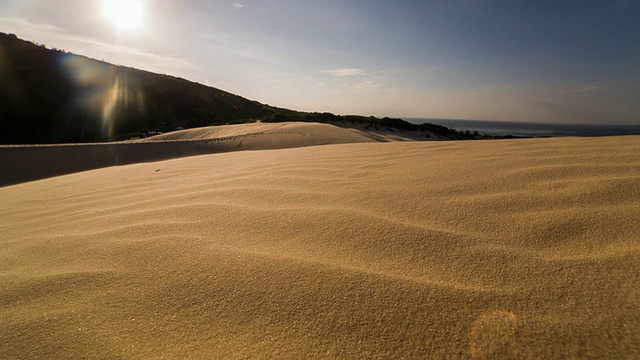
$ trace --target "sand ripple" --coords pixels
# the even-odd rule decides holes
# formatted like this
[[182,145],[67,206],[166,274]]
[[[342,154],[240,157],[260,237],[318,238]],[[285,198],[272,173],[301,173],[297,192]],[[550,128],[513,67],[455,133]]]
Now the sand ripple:
[[226,153],[101,169],[0,188],[0,358],[248,358],[632,358],[640,356],[640,293],[637,289],[640,271],[640,145],[638,136],[591,139],[546,139],[507,141],[439,143],[364,143],[280,150]]

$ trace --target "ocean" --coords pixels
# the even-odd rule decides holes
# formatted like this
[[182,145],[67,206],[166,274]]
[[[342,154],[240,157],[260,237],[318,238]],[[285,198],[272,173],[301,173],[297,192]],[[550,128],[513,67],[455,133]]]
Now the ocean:
[[627,135],[640,135],[640,125],[567,124],[561,123],[534,123],[491,121],[467,120],[439,119],[419,118],[404,118],[404,120],[414,124],[429,123],[441,125],[461,131],[468,130],[486,134],[495,135],[535,136],[559,137],[564,136],[604,136]]

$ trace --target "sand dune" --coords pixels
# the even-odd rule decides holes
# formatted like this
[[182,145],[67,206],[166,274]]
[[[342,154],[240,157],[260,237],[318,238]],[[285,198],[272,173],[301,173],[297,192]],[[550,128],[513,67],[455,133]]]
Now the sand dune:
[[278,149],[333,144],[372,142],[427,140],[439,140],[436,136],[428,133],[393,131],[374,131],[356,128],[345,128],[327,124],[295,123],[259,123],[208,127],[178,131],[159,135],[135,141],[83,144],[22,146],[0,146],[0,186],[8,185],[104,167],[163,160],[197,155],[246,150]]
[[[452,142],[402,142],[345,144],[264,151],[231,152],[99,169],[0,188],[0,358],[573,358],[640,358],[640,137],[611,137]],[[188,136],[212,138],[220,136],[200,133]]]
[[349,124],[349,127],[340,127],[331,124],[296,122],[270,123],[257,122],[244,124],[216,126],[189,129],[162,134],[147,138],[141,141],[178,141],[193,140],[242,141],[238,147],[248,147],[252,149],[265,149],[274,147],[281,148],[286,143],[285,148],[316,145],[369,142],[374,141],[384,142],[389,141],[399,141],[437,139],[434,134],[387,129],[369,129],[355,123]]

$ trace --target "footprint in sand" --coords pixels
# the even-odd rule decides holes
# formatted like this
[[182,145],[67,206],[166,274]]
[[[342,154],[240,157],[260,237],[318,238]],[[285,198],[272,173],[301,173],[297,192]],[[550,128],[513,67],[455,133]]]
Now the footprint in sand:
[[516,354],[514,352],[516,343],[515,334],[517,316],[509,311],[498,310],[496,311],[485,313],[476,319],[471,328],[469,338],[469,349],[472,358],[484,359],[487,358],[510,358]]

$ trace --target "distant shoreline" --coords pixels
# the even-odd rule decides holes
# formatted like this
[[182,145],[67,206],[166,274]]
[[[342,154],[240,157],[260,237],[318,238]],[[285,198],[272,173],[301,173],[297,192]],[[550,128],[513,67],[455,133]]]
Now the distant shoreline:
[[417,118],[403,118],[408,122],[416,124],[420,124],[426,122],[441,125],[461,131],[477,131],[481,133],[493,135],[537,136],[551,137],[574,136],[606,136],[629,135],[640,135],[640,125],[626,125],[614,124],[610,125],[592,124],[540,123],[532,123],[497,121],[467,120],[445,119]]

